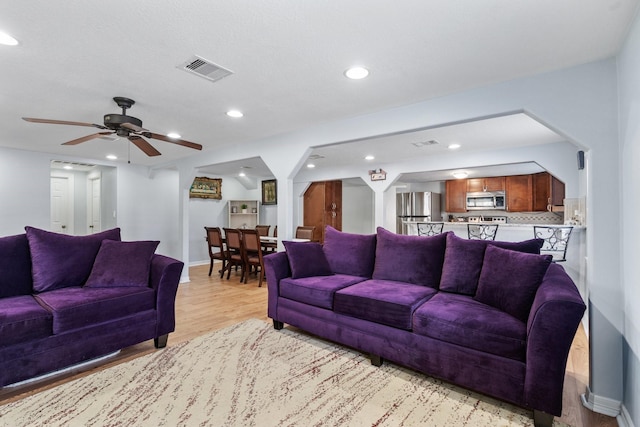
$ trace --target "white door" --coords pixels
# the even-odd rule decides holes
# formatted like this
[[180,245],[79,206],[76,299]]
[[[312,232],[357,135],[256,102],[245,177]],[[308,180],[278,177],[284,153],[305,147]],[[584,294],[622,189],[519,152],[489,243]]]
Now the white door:
[[101,231],[101,180],[99,176],[95,178],[89,178],[88,193],[88,221],[87,221],[89,230],[88,231],[89,234],[96,233]]
[[51,226],[51,231],[60,233],[71,234],[73,233],[73,225],[70,192],[70,177],[51,176],[51,216],[50,220]]

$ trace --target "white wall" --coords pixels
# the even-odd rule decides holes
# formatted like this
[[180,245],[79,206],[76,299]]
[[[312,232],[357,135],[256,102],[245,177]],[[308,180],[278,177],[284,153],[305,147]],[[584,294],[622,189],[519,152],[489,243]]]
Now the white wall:
[[363,185],[347,185],[343,184],[342,191],[342,231],[351,233],[362,234],[371,234],[375,233],[374,218],[374,194],[370,187]]
[[631,418],[636,426],[640,425],[640,312],[638,308],[640,300],[640,290],[637,264],[640,257],[640,223],[637,216],[640,211],[640,52],[640,18],[637,18],[619,58],[620,132],[620,144],[621,166],[620,170],[621,194],[620,218],[624,232],[621,236],[622,274],[624,310],[623,349],[624,391],[623,404],[627,416]]

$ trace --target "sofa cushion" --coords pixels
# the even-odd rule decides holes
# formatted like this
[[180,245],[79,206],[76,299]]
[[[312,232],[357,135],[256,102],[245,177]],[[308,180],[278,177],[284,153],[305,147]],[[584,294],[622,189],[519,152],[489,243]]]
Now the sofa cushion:
[[20,296],[7,297],[0,299],[0,346],[7,346],[18,343],[49,336],[52,334],[52,314],[44,308],[30,295],[22,295]]
[[368,278],[340,274],[336,274],[331,276],[318,276],[294,279],[290,278],[281,279],[279,288],[280,296],[286,298],[318,307],[329,309],[333,309],[334,293],[339,290],[365,280]]
[[292,274],[292,278],[298,278],[333,275],[333,273],[327,261],[326,257],[320,244],[315,242],[303,242],[283,241],[288,258]]
[[137,286],[148,287],[151,260],[160,241],[145,241],[127,242],[104,240],[96,257],[89,277],[85,285],[89,287],[122,287]]
[[334,296],[334,312],[406,330],[411,330],[413,312],[417,307],[437,293],[435,289],[429,287],[401,282],[372,279],[349,286],[336,292]]
[[497,247],[489,245],[486,250],[475,299],[510,314],[526,323],[537,290],[552,260],[552,256],[523,253]]
[[371,278],[374,268],[376,245],[376,234],[365,235],[346,233],[340,231],[330,226],[326,226],[323,249],[331,269],[335,273]]
[[40,292],[66,287],[79,286],[84,284],[89,276],[95,259],[103,240],[120,240],[120,229],[117,228],[86,236],[72,236],[50,232],[27,226],[25,228],[31,253],[33,284],[33,291]]
[[53,313],[53,333],[56,334],[90,325],[112,320],[155,308],[155,291],[147,287],[125,287],[103,288],[79,287],[69,287],[38,294],[34,297]]
[[0,298],[21,295],[30,295],[32,291],[31,259],[28,241],[25,233],[20,235],[8,236],[0,238],[0,273]]
[[453,233],[449,233],[447,238],[444,262],[440,284],[440,290],[450,292],[468,295],[474,295],[477,288],[484,257],[486,246],[491,245],[526,253],[539,254],[543,239],[533,239],[520,242],[510,242],[475,240],[465,239],[458,237]]
[[440,281],[446,244],[447,233],[430,237],[401,235],[390,232],[379,226],[377,232],[377,240],[374,271],[372,278],[378,280],[387,280],[427,286],[437,289]]
[[440,292],[416,309],[413,318],[413,332],[419,334],[464,347],[521,361],[525,361],[526,347],[526,324],[504,312],[475,300],[469,296]]

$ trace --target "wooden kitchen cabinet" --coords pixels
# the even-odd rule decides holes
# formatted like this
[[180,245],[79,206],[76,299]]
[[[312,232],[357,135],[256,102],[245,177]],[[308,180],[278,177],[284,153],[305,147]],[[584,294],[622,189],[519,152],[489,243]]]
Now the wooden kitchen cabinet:
[[533,209],[533,182],[532,175],[517,175],[513,176],[507,176],[505,179],[506,203],[507,212],[531,212]]
[[565,195],[565,186],[563,182],[547,172],[543,172],[532,175],[533,183],[533,211],[550,211],[554,210],[554,207],[563,206]]
[[462,213],[466,212],[466,203],[467,181],[466,179],[462,179],[458,180],[447,180],[445,183],[445,211],[449,213]]
[[505,191],[505,177],[489,177],[485,178],[473,178],[467,179],[467,191],[470,192],[495,191]]
[[313,182],[304,193],[303,222],[303,226],[315,226],[313,240],[323,243],[324,239],[325,226],[328,225],[338,230],[342,230],[342,180]]

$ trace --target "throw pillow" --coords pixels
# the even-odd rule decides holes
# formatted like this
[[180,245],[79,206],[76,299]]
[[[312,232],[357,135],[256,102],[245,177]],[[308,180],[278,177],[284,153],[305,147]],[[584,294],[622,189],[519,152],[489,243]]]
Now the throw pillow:
[[524,253],[489,245],[486,249],[477,291],[474,299],[503,311],[522,321],[526,322],[538,288],[552,260],[552,255],[540,255]]
[[85,285],[87,287],[148,287],[151,260],[160,241],[145,241],[125,242],[104,240],[101,245],[89,277]]
[[27,238],[25,234],[9,236],[0,238],[0,279],[0,298],[22,295],[28,295],[32,293],[31,261],[28,242]]
[[86,236],[73,236],[55,233],[27,226],[25,228],[31,254],[33,285],[33,290],[39,292],[73,286],[82,286],[88,278],[103,240],[121,240],[119,228],[112,229]]
[[378,226],[374,273],[371,277],[376,280],[391,280],[432,287],[438,290],[443,265],[446,243],[447,233],[429,237],[404,235],[396,234]]
[[543,243],[543,239],[533,239],[520,242],[511,242],[472,240],[457,237],[454,233],[450,233],[447,238],[444,262],[440,284],[440,290],[455,293],[467,295],[474,295],[477,288],[485,254],[485,249],[490,245],[525,253],[538,254]]
[[303,242],[283,241],[292,273],[292,279],[319,276],[327,276],[333,274],[322,248],[322,245],[316,242]]
[[364,235],[341,232],[330,226],[325,226],[325,233],[323,250],[330,267],[334,273],[371,278],[374,266],[376,245],[376,234]]

